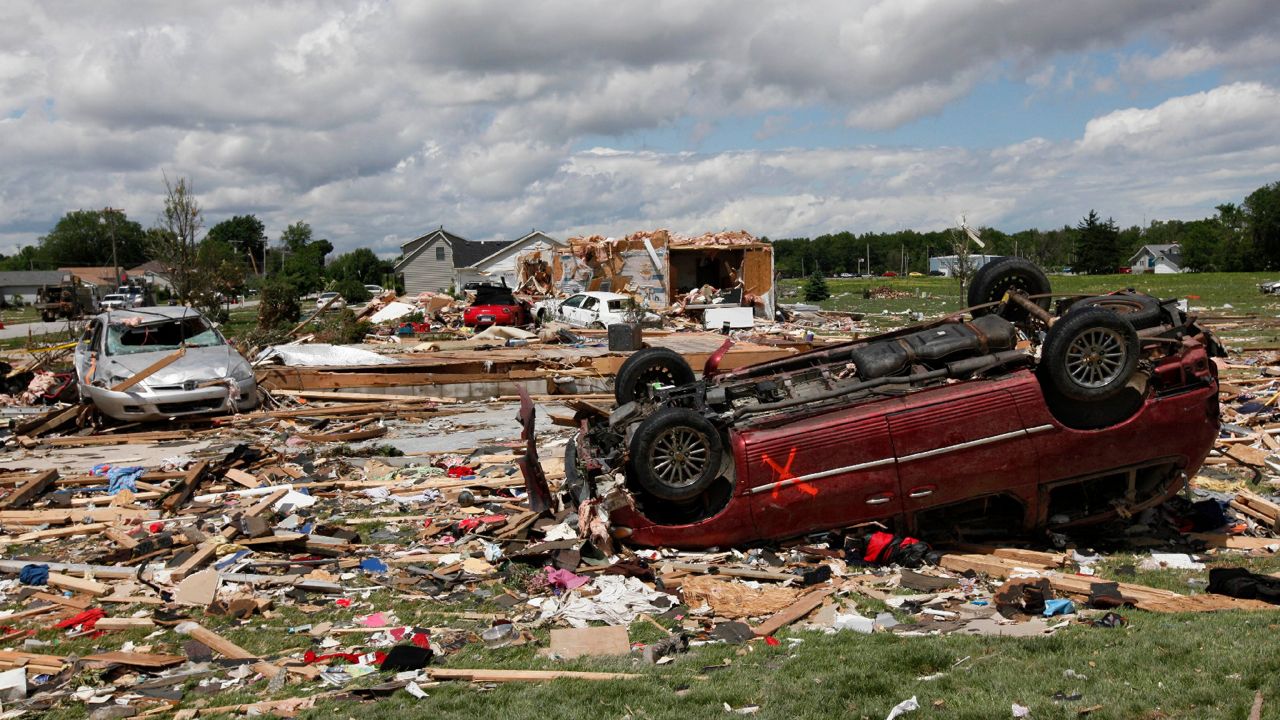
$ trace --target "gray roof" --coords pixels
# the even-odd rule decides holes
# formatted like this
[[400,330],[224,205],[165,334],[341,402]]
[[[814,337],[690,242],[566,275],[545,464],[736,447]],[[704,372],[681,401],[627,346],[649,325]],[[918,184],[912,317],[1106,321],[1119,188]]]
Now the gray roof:
[[1130,263],[1134,262],[1144,251],[1150,252],[1153,257],[1159,258],[1163,257],[1175,265],[1181,266],[1181,249],[1180,244],[1174,243],[1169,244],[1147,244],[1138,249],[1130,259]]
[[0,271],[0,287],[57,285],[61,283],[64,273],[59,271]]
[[453,241],[453,263],[455,268],[469,267],[508,246],[515,241],[496,241],[484,242],[460,239]]

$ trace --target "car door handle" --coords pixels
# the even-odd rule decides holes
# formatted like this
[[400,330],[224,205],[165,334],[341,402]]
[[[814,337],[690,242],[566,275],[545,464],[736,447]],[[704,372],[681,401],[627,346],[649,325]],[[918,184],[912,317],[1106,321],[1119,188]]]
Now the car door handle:
[[914,488],[908,495],[909,498],[916,499],[926,497],[933,494],[935,488]]
[[879,505],[889,503],[893,497],[889,495],[883,495],[870,498],[866,500],[866,504],[871,505]]

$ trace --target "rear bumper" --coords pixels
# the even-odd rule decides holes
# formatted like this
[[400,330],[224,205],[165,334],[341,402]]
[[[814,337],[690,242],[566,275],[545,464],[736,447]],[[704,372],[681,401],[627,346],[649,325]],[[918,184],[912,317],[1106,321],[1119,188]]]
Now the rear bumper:
[[82,391],[104,415],[126,421],[151,421],[186,416],[228,413],[252,409],[258,405],[258,395],[255,379],[236,381],[238,393],[234,399],[229,397],[228,386],[220,385],[189,390],[122,392],[116,392],[100,387],[82,386]]

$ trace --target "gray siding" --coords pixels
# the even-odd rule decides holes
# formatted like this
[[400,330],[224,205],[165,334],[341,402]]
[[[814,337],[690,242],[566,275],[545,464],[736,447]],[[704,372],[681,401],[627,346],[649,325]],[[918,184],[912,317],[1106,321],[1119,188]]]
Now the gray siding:
[[[403,268],[403,275],[406,295],[415,295],[422,292],[438,292],[449,289],[453,285],[454,274],[452,248],[438,235],[426,243],[422,251]],[[445,251],[443,260],[436,260],[436,248],[442,246]]]

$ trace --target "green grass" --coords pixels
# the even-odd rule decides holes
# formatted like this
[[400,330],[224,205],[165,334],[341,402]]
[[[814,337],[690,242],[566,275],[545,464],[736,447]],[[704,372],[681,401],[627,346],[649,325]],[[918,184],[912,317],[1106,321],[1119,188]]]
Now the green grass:
[[[1130,287],[1163,298],[1189,298],[1190,305],[1214,314],[1251,315],[1273,319],[1280,317],[1280,296],[1261,294],[1256,287],[1259,282],[1278,278],[1276,274],[1254,273],[1190,273],[1173,275],[1049,276],[1054,293],[1077,294],[1104,293]],[[874,328],[902,326],[907,312],[920,312],[928,319],[965,307],[957,281],[949,278],[931,277],[828,279],[827,284],[832,296],[818,304],[825,309],[866,313],[866,322]],[[1219,333],[1229,340],[1239,339],[1251,342],[1274,342],[1280,335],[1280,322],[1269,328],[1232,328]],[[912,298],[884,300],[864,299],[863,292],[882,285],[912,293]],[[787,280],[782,283],[782,302],[803,302],[799,291],[804,280]]]

